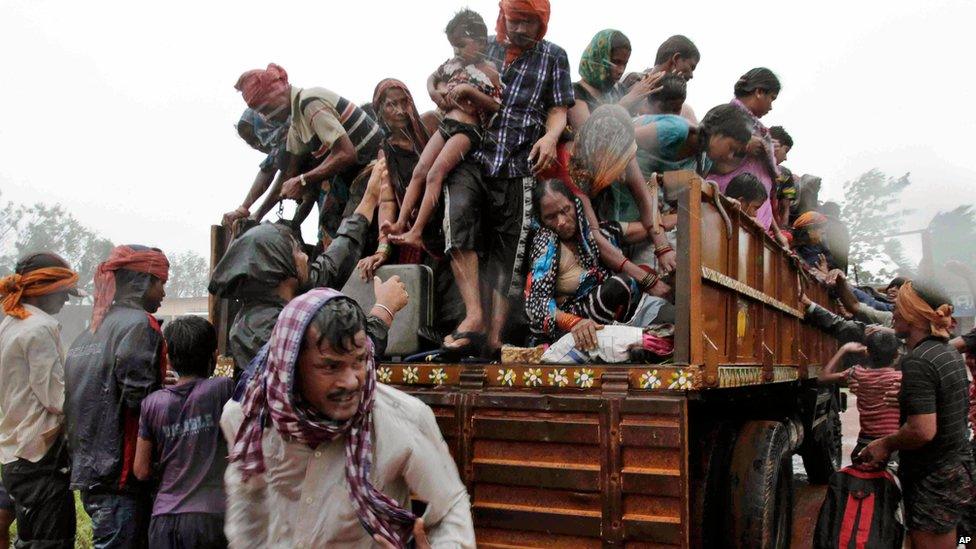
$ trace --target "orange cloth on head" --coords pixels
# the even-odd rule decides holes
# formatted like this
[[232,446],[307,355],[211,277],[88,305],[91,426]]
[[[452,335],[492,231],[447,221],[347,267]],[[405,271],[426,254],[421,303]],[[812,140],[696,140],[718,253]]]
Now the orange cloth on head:
[[127,246],[117,246],[112,251],[107,260],[99,265],[94,278],[95,294],[91,325],[90,329],[93,333],[97,330],[115,299],[116,287],[115,272],[121,269],[148,274],[156,277],[164,282],[168,280],[169,264],[167,257],[162,252],[150,249],[137,251]]
[[67,290],[75,287],[79,278],[77,273],[69,269],[60,267],[48,267],[31,271],[25,274],[13,274],[0,279],[0,294],[3,298],[2,305],[5,314],[19,319],[24,319],[30,316],[30,312],[25,309],[22,303],[22,297],[36,297]]
[[506,53],[505,64],[510,63],[519,57],[524,50],[508,42],[507,29],[505,23],[507,17],[512,17],[516,15],[531,16],[537,18],[541,24],[535,40],[539,41],[545,36],[550,16],[550,4],[548,0],[501,0],[499,4],[500,11],[496,24],[496,40],[501,44],[506,45]]
[[918,294],[914,289],[911,282],[906,282],[899,290],[895,306],[896,312],[912,325],[918,327],[928,328],[931,334],[938,337],[949,338],[952,322],[953,306],[948,304],[942,304],[935,310],[923,299]]
[[807,211],[799,216],[793,223],[793,228],[798,229],[803,227],[826,223],[827,219],[823,214],[815,211]]
[[258,69],[247,71],[240,76],[234,87],[241,92],[245,101],[250,108],[255,109],[268,102],[274,96],[290,88],[286,71],[272,62],[266,69]]

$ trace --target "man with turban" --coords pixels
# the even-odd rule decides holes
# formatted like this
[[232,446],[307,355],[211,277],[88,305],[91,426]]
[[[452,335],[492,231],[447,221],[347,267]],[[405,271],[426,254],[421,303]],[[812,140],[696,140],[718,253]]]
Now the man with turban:
[[65,389],[64,356],[60,337],[61,325],[53,316],[61,310],[70,295],[82,296],[83,292],[77,288],[78,276],[62,258],[50,253],[36,253],[21,259],[16,265],[14,274],[0,279],[0,295],[4,316],[0,324],[0,459],[3,485],[14,500],[20,547],[43,543],[47,547],[73,547],[76,527],[73,497],[69,489],[68,454],[63,434]]
[[165,295],[164,286],[168,278],[169,262],[161,250],[138,245],[116,246],[96,270],[94,303],[90,327],[75,340],[68,352],[65,367],[67,432],[72,454],[71,489],[80,490],[85,509],[92,520],[95,547],[142,547],[146,546],[152,503],[151,486],[136,479],[133,470],[141,402],[153,391],[160,388],[167,373],[165,345],[159,323],[152,315],[159,307]]
[[376,156],[383,136],[378,124],[353,102],[325,88],[299,88],[290,84],[284,68],[272,63],[265,69],[250,70],[242,74],[235,85],[249,107],[272,119],[285,120],[290,114],[291,120],[286,139],[287,159],[284,180],[276,184],[253,217],[259,220],[282,198],[300,199],[305,202],[292,223],[300,224],[314,201],[318,200],[321,229],[331,237],[335,235],[341,220],[352,213],[363,193],[363,188],[352,188],[354,180]]
[[481,168],[472,170],[463,163],[449,176],[445,189],[445,222],[446,250],[451,255],[453,271],[468,313],[455,332],[444,341],[444,347],[465,354],[478,353],[486,332],[481,313],[477,252],[488,242],[486,277],[493,294],[490,324],[487,331],[487,351],[492,355],[500,349],[502,331],[509,317],[510,300],[520,298],[525,277],[521,271],[531,219],[531,192],[538,174],[550,167],[556,158],[557,141],[566,125],[568,108],[575,103],[567,53],[560,47],[544,40],[550,15],[549,0],[502,0],[496,26],[497,37],[490,42],[486,55],[497,64],[504,88],[501,107],[488,126],[480,148],[473,155]]
[[[268,344],[256,358],[256,376],[249,381],[243,401],[227,403],[220,424],[230,444],[230,462],[225,477],[228,500],[225,532],[232,547],[374,547],[404,547],[413,534],[419,546],[475,548],[469,498],[430,408],[421,401],[377,381],[374,345],[366,332],[365,315],[356,303],[333,289],[316,288],[292,300],[281,313]],[[411,495],[428,503],[421,521],[409,511]]]
[[916,280],[904,284],[898,293],[894,314],[894,329],[910,350],[900,363],[903,376],[900,403],[902,425],[897,432],[872,442],[858,454],[856,461],[868,467],[881,465],[894,450],[900,453],[899,475],[903,488],[906,524],[913,547],[955,547],[959,537],[976,535],[976,469],[968,441],[969,383],[963,358],[949,342],[953,308],[942,289]]

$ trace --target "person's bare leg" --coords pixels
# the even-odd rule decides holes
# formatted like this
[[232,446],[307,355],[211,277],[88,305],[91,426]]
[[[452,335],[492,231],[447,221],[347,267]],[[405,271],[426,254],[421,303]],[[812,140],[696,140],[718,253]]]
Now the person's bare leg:
[[[485,324],[481,300],[478,259],[477,252],[470,250],[452,250],[450,254],[451,258],[451,268],[465,307],[465,316],[457,327],[457,332],[483,332]],[[444,341],[445,348],[459,347],[470,342],[466,339],[455,340],[449,335]]]
[[412,212],[423,195],[428,172],[444,147],[445,141],[438,131],[429,139],[417,162],[406,190],[397,221],[393,224],[384,224],[380,229],[384,234],[399,235],[405,231]]
[[[412,226],[408,231],[400,235],[391,234],[389,238],[392,243],[399,245],[406,245],[418,248],[423,248],[422,235],[424,228],[434,214],[440,199],[444,180],[451,171],[459,164],[471,147],[471,142],[469,136],[462,134],[457,134],[448,139],[426,174],[426,183],[422,202],[417,217]],[[405,197],[404,204],[408,203]]]
[[496,289],[492,291],[492,303],[490,323],[486,346],[488,351],[492,352],[502,347],[502,334],[508,319],[511,304],[504,292],[501,292]]

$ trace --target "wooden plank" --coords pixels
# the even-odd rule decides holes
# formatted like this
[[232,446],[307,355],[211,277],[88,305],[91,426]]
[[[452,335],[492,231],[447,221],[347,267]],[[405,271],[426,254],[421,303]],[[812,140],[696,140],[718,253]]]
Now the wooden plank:
[[522,486],[531,486],[552,489],[562,489],[582,491],[598,491],[600,487],[600,467],[581,464],[570,466],[556,466],[546,463],[533,463],[487,459],[475,459],[473,463],[474,467],[474,482],[481,482]]
[[472,514],[476,528],[497,528],[520,531],[543,532],[550,534],[595,537],[601,537],[601,515],[597,512],[559,512],[536,507],[475,503],[472,507]]
[[674,360],[678,362],[699,365],[703,364],[703,350],[701,312],[701,280],[700,276],[701,256],[701,209],[702,183],[700,178],[695,177],[690,179],[679,195],[678,204],[678,264],[675,295],[676,315]]
[[475,437],[481,439],[516,440],[543,442],[567,442],[583,444],[599,444],[598,422],[595,418],[591,421],[569,421],[554,419],[541,419],[520,417],[516,418],[501,418],[473,417],[473,433]]
[[628,446],[655,447],[673,448],[681,446],[681,440],[680,423],[639,423],[626,421],[621,423],[620,428],[621,437],[624,444]]

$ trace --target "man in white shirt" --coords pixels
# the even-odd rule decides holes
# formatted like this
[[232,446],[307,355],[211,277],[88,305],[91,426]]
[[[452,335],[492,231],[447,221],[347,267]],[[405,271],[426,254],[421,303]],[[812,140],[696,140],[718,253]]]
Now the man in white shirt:
[[[241,403],[230,401],[225,407],[220,426],[231,443],[230,462],[225,477],[228,500],[225,532],[232,547],[308,548],[313,547],[403,547],[413,535],[419,547],[476,547],[468,495],[429,407],[417,399],[376,381],[373,345],[364,332],[365,315],[354,302],[334,290],[320,287],[292,300],[280,314],[269,343],[256,358],[256,370]],[[419,519],[408,510],[411,495],[428,503],[421,522],[427,527],[426,535],[414,535]]]
[[14,499],[19,541],[17,546],[73,547],[76,527],[73,497],[69,489],[68,458],[63,432],[65,387],[64,380],[64,353],[60,339],[60,323],[52,316],[61,310],[70,295],[84,295],[77,287],[78,276],[63,259],[53,254],[40,253],[27,256],[16,264],[15,273],[0,280],[0,295],[5,316],[0,323],[0,459],[3,485]]

